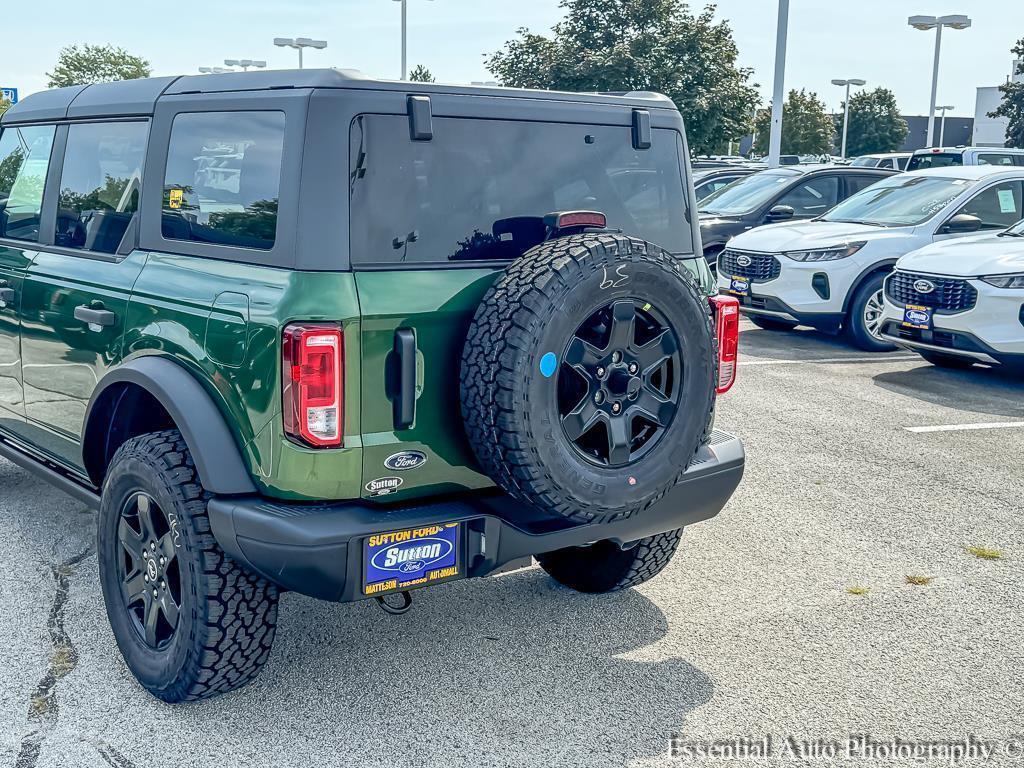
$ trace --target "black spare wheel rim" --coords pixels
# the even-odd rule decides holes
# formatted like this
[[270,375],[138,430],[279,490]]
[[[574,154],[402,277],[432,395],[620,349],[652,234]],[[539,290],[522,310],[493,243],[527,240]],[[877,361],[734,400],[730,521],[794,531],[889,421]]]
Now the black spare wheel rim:
[[627,466],[641,459],[663,438],[680,406],[681,389],[678,385],[682,369],[679,340],[662,313],[650,303],[641,299],[621,298],[601,305],[581,323],[565,347],[557,380],[558,410],[565,437],[586,460],[599,466],[614,468]]
[[117,533],[119,547],[118,572],[121,594],[133,627],[145,644],[155,650],[164,650],[173,640],[178,628],[181,603],[181,573],[174,540],[181,534],[171,526],[167,516],[154,499],[144,491],[130,494],[122,506]]

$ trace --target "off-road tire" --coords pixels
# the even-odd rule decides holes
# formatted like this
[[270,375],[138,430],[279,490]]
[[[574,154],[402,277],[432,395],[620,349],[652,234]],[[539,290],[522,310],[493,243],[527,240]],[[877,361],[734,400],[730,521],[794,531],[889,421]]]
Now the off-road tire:
[[791,331],[795,329],[798,324],[794,322],[768,317],[750,314],[746,317],[755,325],[763,330],[776,331]]
[[[179,431],[168,430],[135,437],[122,445],[113,458],[104,484],[99,515],[98,539],[99,567],[106,609],[117,644],[131,672],[146,689],[159,699],[173,703],[210,697],[230,691],[249,683],[267,662],[275,634],[277,619],[278,587],[245,570],[227,557],[212,535],[206,509],[209,495],[201,485],[190,453]],[[176,632],[166,648],[159,650],[147,646],[133,625],[121,593],[116,557],[122,556],[117,531],[123,505],[130,496],[141,491],[151,496],[164,511],[176,515],[181,544],[175,551],[181,578],[181,608]]]
[[919,353],[924,360],[937,367],[956,370],[966,370],[974,367],[974,361],[970,359],[957,356],[938,353],[921,351]]
[[[681,261],[657,246],[624,235],[599,233],[571,236],[539,244],[507,267],[481,301],[469,331],[462,358],[462,413],[469,442],[483,471],[508,493],[540,510],[580,522],[605,522],[637,514],[660,500],[685,471],[705,437],[714,406],[717,357],[710,306],[696,280]],[[650,302],[666,313],[682,349],[681,403],[664,437],[648,454],[623,468],[597,467],[578,456],[563,433],[549,379],[541,375],[538,365],[548,350],[561,353],[570,336],[600,302],[632,299]]]
[[855,292],[850,301],[844,324],[844,332],[850,343],[862,350],[869,352],[888,352],[896,349],[896,345],[876,338],[869,332],[864,319],[866,306],[869,300],[882,289],[885,273],[875,273],[864,280]]
[[640,584],[656,576],[666,567],[676,551],[680,541],[682,528],[642,539],[631,548],[624,550],[611,541],[600,541],[590,546],[568,548],[537,556],[539,564],[550,576],[560,583],[577,591],[588,593],[604,593],[624,590]]

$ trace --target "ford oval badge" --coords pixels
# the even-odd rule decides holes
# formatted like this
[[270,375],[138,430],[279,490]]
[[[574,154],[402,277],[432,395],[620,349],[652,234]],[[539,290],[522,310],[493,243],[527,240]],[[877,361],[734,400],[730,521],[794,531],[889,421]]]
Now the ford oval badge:
[[388,469],[394,471],[402,471],[415,469],[423,465],[427,460],[426,454],[422,452],[409,450],[397,453],[390,456],[384,461],[384,466]]
[[934,291],[936,287],[935,284],[928,280],[923,279],[919,279],[914,282],[913,286],[915,291],[922,294],[928,294]]

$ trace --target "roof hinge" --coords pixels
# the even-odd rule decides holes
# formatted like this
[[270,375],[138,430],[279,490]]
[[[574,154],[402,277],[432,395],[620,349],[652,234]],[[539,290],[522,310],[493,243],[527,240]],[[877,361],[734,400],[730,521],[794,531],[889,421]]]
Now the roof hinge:
[[417,96],[409,95],[407,101],[407,106],[410,123],[410,136],[413,141],[430,141],[433,137],[431,101],[428,96]]

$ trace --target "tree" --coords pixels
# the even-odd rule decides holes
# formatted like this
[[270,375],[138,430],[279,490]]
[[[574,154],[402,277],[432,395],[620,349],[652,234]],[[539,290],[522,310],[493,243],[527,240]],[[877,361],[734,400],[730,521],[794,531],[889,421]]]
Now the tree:
[[416,82],[431,83],[436,81],[430,70],[422,64],[415,67],[408,76],[409,81]]
[[0,116],[2,116],[12,105],[10,101],[5,99],[0,99]]
[[[833,149],[834,130],[833,119],[826,111],[825,104],[818,98],[816,93],[799,90],[790,90],[783,111],[781,152],[785,154],[829,154]],[[758,111],[756,122],[757,139],[754,150],[762,154],[768,151],[771,120],[771,106]]]
[[[999,87],[1002,97],[1002,102],[996,110],[988,114],[989,117],[1003,117],[1008,119],[1009,123],[1007,128],[1005,146],[1010,147],[1024,148],[1024,82],[1009,82]],[[1020,38],[1011,50],[1018,58],[1015,75],[1024,75],[1024,38]]]
[[[862,91],[850,97],[849,124],[847,135],[847,155],[851,157],[864,154],[881,153],[896,151],[903,145],[909,130],[897,107],[893,92],[885,88],[879,87],[871,91]],[[843,115],[841,111],[836,118],[835,130],[841,138],[843,126]]]
[[560,5],[568,15],[553,27],[550,37],[519,29],[519,36],[486,59],[487,68],[506,86],[577,91],[657,91],[669,95],[685,118],[690,149],[697,153],[713,152],[750,131],[749,117],[758,99],[755,89],[748,83],[752,70],[736,66],[737,50],[728,22],[714,20],[715,6],[709,6],[696,16],[679,0],[561,0]]
[[57,63],[52,72],[47,74],[51,88],[149,77],[152,70],[148,61],[128,53],[124,49],[108,45],[86,45],[80,46],[74,45],[61,49]]

